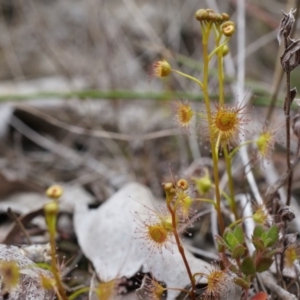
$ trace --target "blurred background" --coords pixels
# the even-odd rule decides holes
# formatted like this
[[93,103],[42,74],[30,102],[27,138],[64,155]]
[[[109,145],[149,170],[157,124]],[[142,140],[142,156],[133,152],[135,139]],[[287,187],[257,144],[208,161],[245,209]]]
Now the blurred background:
[[[6,237],[11,220],[6,215],[7,207],[15,203],[16,215],[22,215],[40,207],[43,202],[40,198],[48,186],[57,182],[76,189],[76,194],[71,194],[70,199],[86,198],[97,205],[104,201],[125,183],[131,181],[139,181],[151,187],[155,195],[162,196],[161,181],[170,180],[170,167],[174,175],[182,176],[195,170],[194,162],[200,159],[202,165],[210,165],[209,153],[205,145],[207,140],[195,123],[189,135],[182,135],[172,118],[169,101],[178,98],[195,100],[195,105],[201,109],[201,94],[195,84],[177,76],[162,80],[148,76],[152,63],[158,59],[165,58],[176,68],[197,77],[201,72],[201,40],[199,24],[194,17],[196,10],[203,8],[211,8],[218,12],[227,12],[233,21],[237,20],[237,0],[224,1],[208,0],[159,0],[0,0],[0,198],[0,211],[3,217],[1,240]],[[257,125],[262,127],[271,102],[272,94],[278,99],[277,104],[281,106],[284,90],[280,84],[281,73],[280,50],[276,37],[282,13],[298,6],[298,1],[264,1],[252,0],[246,2],[246,91],[254,96],[253,118],[250,123],[253,128]],[[228,103],[240,97],[231,92],[230,84],[235,82],[237,66],[237,34],[230,40],[230,53],[225,57],[226,83],[225,90]],[[211,70],[210,86],[212,95],[217,94],[217,77],[213,60]],[[62,229],[65,237],[74,235],[69,214]],[[292,75],[293,84],[299,87],[299,71],[295,70]],[[273,115],[277,121],[284,116],[280,108]],[[300,188],[299,176],[295,170],[295,189]],[[279,155],[276,164],[284,166],[284,156]],[[23,241],[17,233],[9,242]],[[37,241],[44,241],[45,237],[38,236]],[[30,191],[28,205],[24,202]],[[34,202],[33,193],[39,199]],[[31,236],[36,232],[33,227]],[[295,38],[299,37],[296,29]]]
[[[147,79],[149,65],[157,58],[165,57],[174,64],[178,63],[190,68],[190,72],[194,72],[197,66],[201,67],[201,52],[199,23],[193,18],[196,9],[209,7],[221,12],[227,12],[233,21],[237,21],[236,1],[203,1],[190,0],[186,1],[174,0],[155,1],[131,0],[126,1],[76,0],[72,1],[62,0],[1,0],[0,77],[3,85],[2,94],[12,92],[5,84],[19,84],[29,82],[24,92],[44,90],[48,92],[64,91],[68,86],[70,90],[97,89],[103,90],[116,89],[128,89],[132,91],[159,91],[162,84],[156,81],[149,83]],[[277,60],[278,44],[276,40],[277,30],[282,15],[281,10],[287,11],[297,5],[292,1],[254,1],[246,1],[246,34],[247,78],[250,83],[270,92]],[[232,64],[236,69],[236,34],[230,43]],[[189,89],[185,80],[179,84],[176,80],[176,88]],[[15,85],[12,89],[17,92]]]
[[[151,78],[151,66],[157,59],[166,58],[174,68],[200,78],[202,68],[201,37],[199,24],[193,16],[199,8],[211,8],[219,13],[227,12],[235,23],[238,19],[237,0],[6,0],[0,0],[0,243],[21,244],[29,242],[15,220],[19,215],[32,243],[48,243],[44,219],[36,217],[43,214],[42,206],[49,200],[44,196],[45,189],[56,182],[64,187],[65,206],[61,207],[57,233],[59,251],[70,257],[78,255],[76,259],[82,265],[74,271],[79,279],[79,284],[89,282],[90,275],[87,271],[88,262],[82,259],[73,226],[73,211],[74,201],[97,207],[128,182],[137,181],[150,187],[156,198],[164,198],[160,183],[183,177],[189,179],[196,174],[202,174],[207,169],[210,173],[212,165],[205,132],[197,123],[192,124],[189,134],[183,134],[175,123],[169,101],[190,99],[195,108],[201,111],[202,96],[197,86],[193,82],[175,75],[165,79]],[[268,115],[268,122],[282,128],[284,87],[281,83],[282,73],[280,62],[281,50],[276,37],[283,11],[287,12],[299,6],[300,1],[252,0],[246,2],[245,12],[246,70],[245,78],[246,92],[251,98],[251,111],[248,117],[247,134],[256,134],[263,126]],[[243,101],[231,88],[236,82],[238,64],[237,55],[238,32],[229,40],[230,52],[225,58],[226,102]],[[206,213],[191,231],[195,233],[190,243],[198,256],[204,257],[197,249],[207,250],[206,257],[211,258],[214,248],[210,227],[211,223],[210,215]],[[276,170],[281,174],[285,168],[285,148],[282,142],[271,160],[272,171],[264,172],[253,161],[255,178],[262,194],[276,178]],[[237,185],[237,193],[252,194],[245,180],[244,163],[237,159],[234,163],[234,174]],[[210,72],[210,90],[213,101],[218,92],[216,62],[212,60]],[[300,194],[300,170],[294,170],[293,195]],[[299,68],[292,72],[292,84],[300,89]],[[225,165],[220,160],[220,175],[225,174]],[[250,147],[248,151],[252,160],[254,150]],[[299,30],[295,30],[294,38],[299,38]],[[296,139],[292,136],[292,147],[296,146]]]

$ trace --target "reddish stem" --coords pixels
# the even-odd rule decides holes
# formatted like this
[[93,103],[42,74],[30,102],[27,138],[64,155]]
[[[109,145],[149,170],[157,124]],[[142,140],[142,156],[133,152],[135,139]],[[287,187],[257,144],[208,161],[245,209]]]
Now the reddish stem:
[[189,294],[190,298],[194,300],[196,299],[195,292],[196,288],[195,281],[194,279],[187,260],[186,258],[184,249],[182,245],[177,231],[176,224],[176,214],[169,203],[167,205],[168,209],[171,214],[172,220],[172,224],[174,235],[179,252],[181,255],[187,271],[189,278],[191,282],[192,289]]

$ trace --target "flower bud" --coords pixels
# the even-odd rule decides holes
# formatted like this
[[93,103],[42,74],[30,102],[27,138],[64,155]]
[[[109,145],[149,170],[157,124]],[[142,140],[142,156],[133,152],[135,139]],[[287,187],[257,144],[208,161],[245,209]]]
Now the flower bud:
[[159,77],[166,77],[172,72],[170,64],[165,60],[163,59],[161,60],[156,62],[153,66],[153,70],[154,76]]
[[183,179],[181,179],[177,181],[177,187],[181,189],[182,190],[187,190],[188,188],[188,184],[187,180]]
[[225,20],[223,20],[223,16],[221,14],[217,14],[216,17],[215,22],[220,23],[221,23]]
[[46,194],[49,198],[54,199],[58,199],[62,196],[63,190],[61,186],[57,185],[52,185],[54,186],[50,186],[46,191]]
[[175,192],[174,189],[173,183],[169,182],[165,183],[163,183],[162,186],[165,192],[169,192],[173,190],[173,192]]
[[207,20],[208,14],[207,10],[203,9],[198,9],[200,10],[197,10],[195,14],[195,18],[199,21],[203,21]]
[[233,35],[235,31],[235,23],[231,21],[228,21],[224,22],[221,26],[222,32],[225,36],[229,37]]
[[227,44],[223,46],[222,49],[222,56],[224,57],[228,54],[230,50]]
[[219,15],[214,12],[208,12],[208,15],[207,20],[213,22],[217,21],[218,17],[218,16]]
[[231,18],[230,17],[227,13],[223,13],[221,14],[223,18],[223,21],[227,21]]
[[195,181],[196,188],[198,192],[200,195],[204,195],[209,192],[213,185],[209,177],[208,171],[206,168],[205,173],[206,174],[202,177],[198,178],[193,178],[194,183]]
[[171,203],[175,195],[175,189],[173,185],[173,183],[169,182],[167,183],[163,183],[162,186],[165,192],[166,196],[166,201],[168,204]]

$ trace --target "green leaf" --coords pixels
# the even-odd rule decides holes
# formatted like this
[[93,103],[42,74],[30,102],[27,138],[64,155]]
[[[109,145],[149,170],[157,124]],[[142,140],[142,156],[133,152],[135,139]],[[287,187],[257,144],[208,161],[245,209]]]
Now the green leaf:
[[239,245],[239,242],[230,229],[226,228],[224,234],[224,240],[228,249],[232,251],[235,247]]
[[244,242],[244,233],[243,229],[241,225],[237,225],[239,226],[236,226],[233,233],[236,238],[239,242],[241,244],[245,243]]
[[253,260],[250,256],[246,257],[243,261],[241,265],[241,270],[246,276],[250,275],[254,275],[256,271],[255,265]]
[[263,232],[261,235],[261,238],[264,242],[265,243],[268,237],[267,234],[267,232]]
[[235,277],[234,279],[234,283],[242,288],[246,290],[250,288],[250,283],[249,283],[245,280],[244,279],[239,277]]
[[261,236],[264,231],[263,227],[261,225],[257,225],[254,230],[253,232],[253,236],[256,237],[261,237]]
[[272,240],[270,238],[266,238],[264,241],[265,247],[268,248],[268,245],[271,244],[272,244]]
[[218,247],[218,252],[224,252],[225,250],[225,242],[221,236],[217,235],[216,234],[215,239],[216,243]]
[[227,238],[230,233],[232,233],[232,230],[231,229],[227,227],[228,228],[225,228],[223,235],[223,239],[226,241]]
[[237,274],[239,271],[239,269],[235,266],[232,264],[231,266],[230,264],[229,270],[234,273]]
[[267,231],[267,239],[265,243],[265,244],[267,247],[271,247],[278,241],[279,235],[279,230],[278,226],[274,225]]
[[262,239],[257,237],[253,237],[252,242],[254,245],[257,251],[258,250],[264,250],[266,248],[264,243]]
[[231,257],[235,259],[240,258],[244,255],[246,250],[245,246],[240,244],[241,245],[239,245],[233,249]]
[[271,266],[273,262],[273,258],[272,260],[270,257],[263,257],[257,261],[256,266],[256,271],[259,272],[263,272],[269,270],[269,269]]

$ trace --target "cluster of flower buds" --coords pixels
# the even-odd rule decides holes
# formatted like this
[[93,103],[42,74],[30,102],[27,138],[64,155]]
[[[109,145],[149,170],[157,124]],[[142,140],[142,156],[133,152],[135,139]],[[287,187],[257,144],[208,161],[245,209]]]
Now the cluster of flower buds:
[[228,14],[226,13],[217,14],[211,9],[199,9],[195,14],[195,18],[200,22],[211,22],[218,25],[221,25],[221,29],[223,34],[228,37],[232,36],[234,34],[235,30],[235,23],[229,20],[230,18]]
[[199,21],[209,21],[219,23],[221,23],[229,20],[229,16],[227,13],[223,13],[219,14],[215,13],[212,9],[199,9],[195,14],[196,19]]

